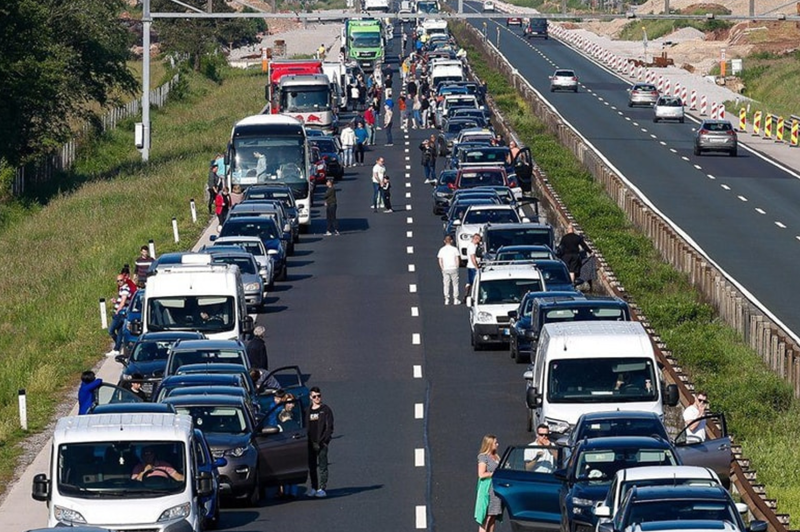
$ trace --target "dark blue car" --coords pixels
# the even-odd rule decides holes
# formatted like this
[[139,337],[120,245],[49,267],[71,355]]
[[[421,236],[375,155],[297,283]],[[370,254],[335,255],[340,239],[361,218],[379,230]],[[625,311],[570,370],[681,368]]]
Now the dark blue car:
[[204,434],[201,430],[194,428],[194,436],[196,466],[199,473],[207,472],[211,474],[213,489],[212,494],[200,498],[199,502],[203,512],[203,530],[216,529],[219,523],[220,509],[219,491],[220,481],[220,477],[218,469],[227,466],[227,459],[223,457],[214,458]]
[[509,312],[510,322],[510,353],[512,358],[519,363],[533,360],[531,356],[532,345],[538,341],[538,337],[534,338],[532,324],[532,320],[534,305],[538,298],[547,298],[571,300],[584,297],[582,293],[572,290],[557,292],[553,291],[533,292],[528,292],[521,301],[517,310]]
[[[545,447],[534,445],[508,447],[492,477],[493,489],[506,508],[514,530],[560,530],[564,532],[594,532],[597,517],[591,510],[597,503],[604,500],[616,472],[621,469],[645,466],[668,465],[681,465],[680,458],[670,442],[650,437],[607,437],[582,440],[572,449],[566,464],[564,464],[567,449],[563,447]],[[549,453],[547,460],[540,458],[544,453]]]
[[273,257],[275,266],[275,280],[285,281],[287,277],[287,264],[286,260],[287,252],[280,228],[278,228],[274,219],[266,217],[248,216],[229,218],[223,225],[218,236],[255,236],[260,238],[268,251],[273,250],[277,252]]

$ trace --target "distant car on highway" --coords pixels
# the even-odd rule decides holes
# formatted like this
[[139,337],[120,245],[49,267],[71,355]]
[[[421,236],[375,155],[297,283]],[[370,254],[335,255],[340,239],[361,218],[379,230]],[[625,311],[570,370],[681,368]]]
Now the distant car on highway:
[[550,78],[550,91],[554,92],[557,90],[564,90],[578,92],[578,78],[573,70],[565,69],[557,69]]
[[640,106],[643,105],[651,107],[656,104],[656,103],[659,98],[659,92],[655,85],[647,83],[637,83],[628,89],[629,98],[628,101],[628,107]]
[[548,24],[547,19],[541,18],[531,18],[523,31],[523,35],[528,39],[536,37],[543,37],[546,41],[548,38]]
[[684,103],[680,98],[671,96],[660,96],[654,106],[654,114],[653,121],[657,123],[662,120],[676,120],[681,123],[684,123],[685,119],[684,114]]
[[694,144],[694,155],[699,156],[706,151],[726,151],[732,157],[736,157],[738,152],[738,140],[737,135],[730,121],[709,119],[702,122],[696,132]]
[[491,0],[485,0],[483,4],[483,11],[486,12],[494,12],[495,10],[495,5],[493,1]]
[[508,17],[506,21],[506,26],[510,26],[512,25],[521,26],[522,24],[522,18],[520,17]]

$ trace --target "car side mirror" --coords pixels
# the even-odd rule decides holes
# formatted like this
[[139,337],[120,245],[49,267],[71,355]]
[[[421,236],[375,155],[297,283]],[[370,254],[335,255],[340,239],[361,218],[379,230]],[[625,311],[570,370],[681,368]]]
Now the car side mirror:
[[116,356],[115,357],[115,361],[123,365],[123,366],[127,367],[128,363],[128,358],[124,355],[118,355]]
[[747,505],[744,503],[738,502],[734,504],[736,508],[738,513],[743,514],[747,513],[749,509]]
[[594,507],[593,512],[596,517],[603,517],[607,518],[611,516],[611,511],[609,507],[604,504],[599,505]]
[[513,311],[509,311],[508,314],[509,318],[517,319],[518,313],[516,310],[511,310]]
[[207,471],[202,471],[197,474],[195,478],[195,489],[198,496],[203,497],[210,496],[214,491],[213,478],[211,473]]
[[242,332],[246,334],[251,334],[254,329],[254,322],[253,317],[248,315],[242,321]]
[[136,319],[132,320],[129,326],[130,330],[133,335],[138,335],[142,334],[142,324],[140,320]]
[[527,217],[522,217],[522,222],[525,223],[530,223],[531,220]]
[[215,459],[213,465],[217,468],[221,468],[226,466],[228,462],[226,458],[222,457],[220,457]]
[[467,296],[465,302],[468,307],[469,307],[473,306],[474,301],[472,297],[471,296]]
[[537,388],[533,387],[528,387],[526,394],[526,403],[529,409],[534,409],[539,408],[542,404],[542,400],[541,396],[538,392]]
[[217,235],[210,235],[209,238],[210,241],[213,242],[217,239]]
[[274,249],[271,249],[267,251],[268,256],[269,255],[277,255],[278,253],[278,251]]
[[273,426],[269,425],[271,426],[266,426],[261,428],[260,433],[260,435],[265,435],[263,436],[276,434],[280,432],[280,428],[277,426]]
[[462,222],[459,220],[454,220],[452,225],[454,226],[458,226],[462,225]]
[[447,215],[443,215],[439,218],[443,221],[447,221],[448,220],[448,216]]
[[766,521],[758,520],[754,520],[750,522],[750,523],[747,529],[750,532],[766,532],[768,529],[768,524]]
[[34,476],[32,488],[32,498],[38,501],[48,501],[50,498],[50,483],[45,473],[41,473]]
[[532,370],[528,370],[523,373],[523,378],[527,381],[532,382],[533,378],[533,372]]
[[671,384],[666,387],[665,403],[669,406],[676,406],[679,401],[679,397],[677,385]]

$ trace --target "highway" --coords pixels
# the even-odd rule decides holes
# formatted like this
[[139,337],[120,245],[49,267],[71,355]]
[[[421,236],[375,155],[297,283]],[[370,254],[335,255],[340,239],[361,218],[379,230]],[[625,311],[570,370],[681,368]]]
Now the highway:
[[[726,154],[706,154],[697,158],[692,151],[696,123],[690,120],[685,123],[653,123],[651,108],[627,108],[627,82],[555,39],[524,39],[518,27],[507,28],[502,20],[489,20],[488,34],[493,43],[500,27],[500,50],[529,82],[594,146],[659,210],[676,224],[713,261],[734,278],[791,330],[800,335],[800,309],[791,290],[786,290],[789,274],[800,260],[800,214],[796,207],[800,200],[800,175],[783,170],[751,151],[740,148],[738,157],[732,159]],[[557,67],[574,69],[579,78],[580,90],[577,94],[563,92],[549,93],[549,77]],[[480,11],[480,3],[466,2],[464,10]],[[469,19],[469,23],[481,28],[483,19]]]

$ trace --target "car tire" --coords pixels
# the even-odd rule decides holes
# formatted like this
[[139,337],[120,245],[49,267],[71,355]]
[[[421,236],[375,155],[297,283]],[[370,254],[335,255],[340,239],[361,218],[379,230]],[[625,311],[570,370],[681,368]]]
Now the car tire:
[[281,271],[281,273],[277,280],[282,281],[286,281],[288,276],[288,266],[286,265],[285,264]]
[[633,104],[632,102],[628,102],[628,106],[629,108],[633,108]]
[[[246,502],[246,506],[251,507],[257,507],[260,503],[263,491],[260,480],[258,478],[251,492],[247,495]],[[258,469],[256,467],[256,472]]]
[[217,529],[219,525],[220,511],[220,503],[219,498],[215,504],[215,508],[214,515],[210,518],[206,518],[204,525],[204,529],[208,530],[212,530]]
[[577,86],[573,88],[573,92],[576,93],[578,92],[578,88]]
[[555,92],[555,88],[551,86],[550,88],[550,92]]
[[738,150],[739,149],[735,148],[729,152],[729,156],[732,157],[737,157],[738,153]]
[[659,118],[658,117],[654,117],[653,120],[654,123],[658,123],[659,122]]
[[693,152],[695,156],[700,156],[701,154],[701,150],[699,147],[695,146]]
[[518,364],[520,364],[529,361],[529,356],[527,356],[521,353],[518,348],[514,351],[514,361]]
[[475,336],[474,333],[471,333],[471,345],[473,349],[473,351],[482,351],[483,349],[483,344],[481,344]]
[[679,123],[683,124],[684,122],[685,124],[685,120],[682,116],[679,120]]
[[532,432],[533,430],[533,415],[532,411],[528,408],[526,406],[526,431],[528,432]]

